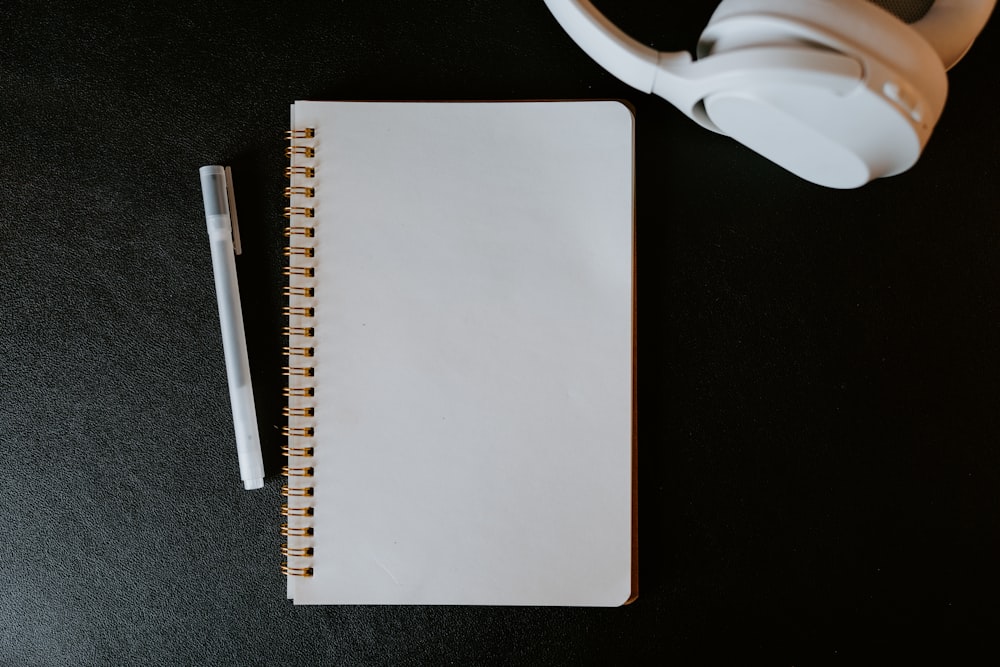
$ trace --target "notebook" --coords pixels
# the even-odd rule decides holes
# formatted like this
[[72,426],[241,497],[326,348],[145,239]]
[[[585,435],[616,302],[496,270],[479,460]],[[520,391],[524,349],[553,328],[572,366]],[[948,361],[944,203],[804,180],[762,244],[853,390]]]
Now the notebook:
[[287,407],[283,569],[294,604],[417,604],[619,606],[636,596],[635,535],[633,217],[633,117],[628,107],[613,101],[567,102],[295,102],[289,136],[287,258]]

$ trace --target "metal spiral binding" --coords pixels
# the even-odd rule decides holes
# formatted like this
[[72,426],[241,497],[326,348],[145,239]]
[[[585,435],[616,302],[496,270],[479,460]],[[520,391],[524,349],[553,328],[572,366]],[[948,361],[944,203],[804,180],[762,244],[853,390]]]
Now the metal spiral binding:
[[291,166],[285,168],[285,175],[288,179],[295,175],[301,175],[312,179],[315,175],[315,171],[313,167],[299,166]]
[[280,551],[285,559],[280,570],[287,576],[311,577],[314,572],[308,560],[315,552],[312,544],[313,528],[309,523],[315,512],[312,502],[314,487],[306,485],[313,474],[315,408],[313,401],[315,390],[311,383],[315,370],[311,363],[315,354],[313,321],[316,315],[314,306],[315,288],[311,281],[316,276],[313,264],[316,231],[313,221],[315,217],[315,187],[307,180],[315,178],[315,167],[308,163],[316,157],[315,128],[303,128],[285,132],[290,144],[284,152],[292,163],[285,170],[285,176],[293,181],[284,190],[284,195],[289,201],[283,216],[289,220],[283,234],[290,240],[283,253],[289,260],[283,272],[289,282],[283,291],[289,302],[282,310],[289,323],[282,329],[289,342],[282,350],[289,361],[282,371],[289,381],[282,391],[288,402],[282,411],[288,422],[281,430],[287,441],[282,450],[288,460],[282,471],[289,481],[280,491],[289,501],[281,507],[281,514],[289,521],[281,526],[281,533],[287,540]]
[[313,456],[314,450],[312,447],[291,447],[283,444],[281,448],[284,455],[288,457],[309,457]]
[[[296,576],[309,577],[313,576],[313,567],[291,567],[286,563],[281,564],[281,572],[287,576]],[[312,556],[312,550],[307,548],[308,553],[307,555]]]
[[304,557],[313,555],[313,547],[299,548],[291,548],[286,545],[282,545],[281,550],[282,555],[294,557]]
[[314,508],[310,507],[292,507],[286,504],[283,504],[280,512],[282,516],[313,516],[314,512]]

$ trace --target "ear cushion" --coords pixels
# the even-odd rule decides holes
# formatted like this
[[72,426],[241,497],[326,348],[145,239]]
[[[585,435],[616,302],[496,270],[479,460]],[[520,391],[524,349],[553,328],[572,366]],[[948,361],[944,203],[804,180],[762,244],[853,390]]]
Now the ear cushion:
[[906,80],[902,84],[921,90],[932,108],[942,109],[947,90],[947,83],[943,63],[934,48],[915,31],[885,10],[864,0],[724,0],[715,11],[699,42],[698,51],[699,59],[714,53],[761,45],[814,43],[856,57],[862,64],[874,60],[896,72]]

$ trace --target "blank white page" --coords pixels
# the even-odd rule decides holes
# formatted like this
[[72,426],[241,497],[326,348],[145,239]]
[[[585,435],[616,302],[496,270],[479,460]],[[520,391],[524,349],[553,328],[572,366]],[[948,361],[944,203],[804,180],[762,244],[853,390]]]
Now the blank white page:
[[291,544],[314,547],[313,557],[289,559],[291,565],[313,567],[313,577],[295,579],[290,589],[297,604],[621,605],[633,596],[633,117],[620,102],[459,103],[296,102],[293,114],[296,128],[315,128],[315,137],[295,142],[315,147],[315,157],[293,156],[293,164],[315,166],[315,178],[293,177],[293,185],[315,187],[315,198],[292,200],[315,208],[315,237],[298,241],[314,247],[315,280],[293,278],[291,283],[315,285],[315,298],[291,300],[315,308],[314,316],[290,324],[314,327],[314,376],[300,380],[315,387],[315,397],[291,400],[293,405],[315,406],[315,419],[290,421],[314,427],[314,456],[291,461],[313,467],[313,478],[292,478],[292,485],[314,487],[314,497],[289,499],[293,505],[314,507],[314,515],[290,522],[314,527],[314,537],[289,539]]

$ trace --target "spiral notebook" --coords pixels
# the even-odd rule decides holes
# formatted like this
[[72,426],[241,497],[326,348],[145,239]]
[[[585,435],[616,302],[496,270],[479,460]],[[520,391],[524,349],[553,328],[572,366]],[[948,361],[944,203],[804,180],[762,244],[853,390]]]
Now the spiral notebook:
[[287,406],[283,570],[288,576],[288,595],[297,604],[433,604],[618,606],[636,595],[635,536],[633,222],[633,119],[630,110],[616,101],[574,102],[297,102],[292,106],[287,195]]

